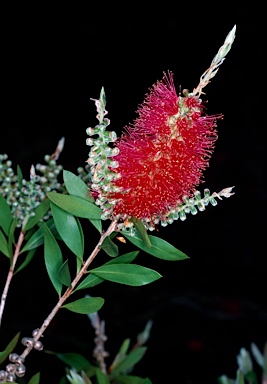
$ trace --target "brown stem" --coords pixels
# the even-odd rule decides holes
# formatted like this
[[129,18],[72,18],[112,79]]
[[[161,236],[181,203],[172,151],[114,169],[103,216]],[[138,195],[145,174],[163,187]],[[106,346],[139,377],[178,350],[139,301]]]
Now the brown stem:
[[[106,237],[107,237],[115,230],[117,223],[116,221],[112,221],[110,225],[106,231],[102,234],[100,239],[98,243],[86,261],[83,266],[74,279],[71,284],[71,287],[67,288],[67,289],[56,305],[52,310],[48,316],[44,321],[42,325],[38,330],[38,331],[34,337],[34,342],[38,341],[44,332],[51,322],[54,317],[65,301],[66,301],[73,291],[75,287],[85,273],[88,267],[94,259],[100,250],[102,244]],[[29,354],[33,347],[31,346],[25,349],[21,355],[24,359]]]
[[4,288],[1,299],[0,308],[0,327],[1,325],[2,319],[5,305],[8,292],[11,282],[12,279],[14,275],[15,266],[19,255],[20,254],[20,250],[25,236],[25,231],[21,230],[18,241],[16,245],[15,251],[13,257],[12,262],[10,266],[9,272],[7,276],[6,282]]

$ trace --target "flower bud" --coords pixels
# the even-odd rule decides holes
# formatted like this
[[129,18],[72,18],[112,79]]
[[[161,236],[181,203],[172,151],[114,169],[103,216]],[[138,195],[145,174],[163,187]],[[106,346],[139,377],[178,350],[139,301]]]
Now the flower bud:
[[0,379],[1,381],[5,380],[7,376],[7,372],[3,370],[0,370]]
[[14,364],[8,364],[6,367],[7,374],[8,373],[14,373],[16,368]]
[[42,342],[38,341],[37,340],[34,344],[34,347],[35,349],[40,351],[43,350],[43,346]]
[[20,356],[16,353],[11,353],[9,356],[9,360],[14,363],[17,362],[17,358]]
[[24,338],[23,338],[21,342],[24,346],[29,347],[33,347],[34,345],[34,339],[32,338],[26,337]]
[[21,377],[23,377],[25,375],[26,369],[25,365],[21,364],[22,365],[18,365],[16,368],[16,376]]
[[13,374],[12,373],[8,374],[6,378],[6,382],[15,382],[16,378],[17,377]]
[[34,338],[37,334],[39,330],[39,328],[35,329],[34,329],[32,333],[32,335]]

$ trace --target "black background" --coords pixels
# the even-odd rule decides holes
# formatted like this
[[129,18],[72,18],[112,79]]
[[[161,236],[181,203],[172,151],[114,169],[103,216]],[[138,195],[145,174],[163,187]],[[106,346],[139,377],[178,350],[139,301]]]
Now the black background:
[[[250,350],[250,343],[255,342],[261,350],[267,340],[266,267],[266,217],[265,213],[266,197],[263,186],[266,145],[266,111],[264,90],[266,86],[266,38],[264,13],[257,4],[231,7],[216,4],[216,9],[205,8],[202,2],[181,4],[166,1],[157,5],[143,2],[134,2],[121,5],[101,3],[79,8],[47,6],[14,8],[3,11],[1,88],[2,96],[0,153],[7,153],[15,166],[20,165],[26,178],[31,164],[42,162],[45,155],[53,153],[59,139],[65,136],[65,148],[59,160],[65,169],[74,172],[85,163],[90,148],[85,145],[87,127],[97,123],[94,103],[89,98],[98,98],[102,85],[106,92],[108,116],[112,122],[110,128],[120,134],[123,127],[136,117],[136,109],[153,83],[162,78],[164,71],[171,70],[174,74],[175,86],[191,90],[198,85],[200,76],[207,68],[230,30],[237,24],[236,39],[231,50],[216,76],[206,88],[202,100],[208,100],[208,114],[224,113],[224,120],[218,122],[219,138],[201,189],[207,187],[213,192],[235,185],[235,195],[198,215],[160,229],[157,235],[189,255],[189,260],[177,262],[162,261],[141,252],[136,262],[160,272],[164,277],[148,286],[135,288],[108,283],[96,287],[89,292],[93,296],[101,296],[107,301],[98,314],[106,321],[107,349],[113,358],[124,338],[130,337],[133,341],[149,319],[154,320],[146,356],[136,367],[135,374],[150,378],[154,384],[171,383],[188,384],[215,383],[219,375],[226,374],[234,378],[237,367],[236,356],[242,346]],[[9,294],[1,334],[1,351],[16,332],[21,331],[23,336],[30,336],[32,330],[40,325],[58,299],[44,272],[42,250],[27,269],[14,277]],[[44,339],[45,349],[61,352],[79,352],[90,358],[93,348],[93,331],[86,317],[61,310],[47,330]],[[54,357],[41,352],[33,352],[27,359],[28,378],[41,369],[41,383],[57,383],[64,372],[64,366]],[[85,235],[88,250],[96,243],[97,233],[89,227]],[[1,286],[3,286],[8,268],[8,260],[0,260]],[[135,248],[129,244],[120,244],[121,254]]]

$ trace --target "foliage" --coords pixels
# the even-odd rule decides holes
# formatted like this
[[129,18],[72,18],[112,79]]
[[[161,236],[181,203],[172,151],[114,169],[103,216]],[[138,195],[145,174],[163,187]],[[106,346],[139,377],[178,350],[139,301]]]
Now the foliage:
[[225,375],[220,376],[218,379],[218,384],[261,384],[259,383],[266,384],[267,382],[267,343],[265,344],[263,353],[261,353],[255,343],[251,343],[251,351],[252,355],[257,363],[261,369],[261,377],[258,376],[254,368],[253,364],[253,360],[249,351],[244,348],[241,348],[239,353],[237,356],[238,369],[237,370],[235,379],[230,378]]
[[[196,188],[208,163],[216,136],[214,128],[217,116],[204,115],[201,95],[203,89],[215,75],[230,49],[235,37],[235,26],[227,36],[224,43],[213,60],[210,67],[201,77],[199,85],[190,94],[186,89],[182,95],[176,93],[172,77],[165,76],[163,81],[156,83],[139,110],[140,117],[131,128],[127,127],[120,140],[113,131],[106,130],[110,122],[107,118],[105,91],[102,87],[99,99],[93,99],[96,106],[98,124],[93,128],[87,128],[88,139],[86,143],[91,147],[86,167],[79,167],[76,174],[65,169],[57,163],[64,146],[64,137],[60,140],[53,154],[44,156],[45,164],[31,167],[29,181],[25,178],[19,165],[15,171],[6,154],[0,156],[0,253],[10,262],[0,304],[0,325],[2,320],[10,286],[16,274],[22,272],[30,263],[39,249],[44,253],[44,270],[50,281],[58,300],[39,328],[33,330],[30,337],[22,337],[21,342],[25,348],[20,355],[15,352],[21,333],[16,334],[0,354],[0,363],[4,365],[0,373],[0,383],[11,382],[25,384],[26,358],[32,350],[42,351],[44,347],[41,338],[59,309],[89,316],[96,333],[93,363],[77,353],[66,354],[50,352],[67,365],[67,372],[59,384],[151,384],[151,380],[131,374],[136,365],[144,356],[147,349],[145,344],[149,336],[152,323],[148,322],[143,332],[138,336],[135,344],[130,348],[130,339],[124,340],[111,365],[107,368],[105,360],[105,323],[99,319],[98,312],[104,304],[104,298],[88,296],[88,290],[105,281],[111,284],[140,287],[154,282],[162,277],[159,272],[142,265],[139,255],[140,251],[166,261],[181,261],[189,258],[186,254],[158,236],[150,236],[147,231],[155,231],[160,225],[164,227],[179,219],[183,222],[188,215],[204,211],[209,204],[215,206],[219,200],[233,196],[232,187],[211,194],[205,187],[203,198]],[[120,254],[119,246],[114,241],[115,236],[120,242],[129,242],[135,249],[125,254]],[[90,255],[86,255],[86,242],[95,238],[95,230],[99,237]],[[28,384],[39,384],[42,375],[38,372],[28,379]],[[101,265],[97,257],[94,268],[90,265],[101,251],[104,261]],[[256,382],[249,371],[244,373],[252,384]],[[242,384],[242,368],[238,372],[238,384]],[[254,354],[260,362],[262,357],[254,346]],[[88,222],[92,230],[91,239],[87,232]],[[71,257],[67,257],[62,250],[67,248]],[[82,290],[86,293],[82,298],[76,293]]]

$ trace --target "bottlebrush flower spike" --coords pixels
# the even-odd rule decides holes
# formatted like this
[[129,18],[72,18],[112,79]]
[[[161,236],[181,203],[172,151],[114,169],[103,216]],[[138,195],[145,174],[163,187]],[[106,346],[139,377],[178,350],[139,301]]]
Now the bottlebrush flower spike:
[[201,77],[198,87],[191,93],[186,90],[181,94],[177,94],[174,83],[172,72],[164,73],[163,79],[154,84],[137,111],[139,116],[133,123],[126,127],[121,137],[114,142],[116,161],[107,163],[110,176],[109,181],[101,179],[98,185],[92,184],[91,188],[97,195],[96,203],[102,207],[103,217],[119,221],[118,229],[131,228],[133,224],[131,218],[141,219],[147,229],[153,230],[159,222],[166,225],[179,217],[183,220],[190,211],[194,215],[197,211],[196,206],[202,211],[210,201],[214,206],[216,202],[215,197],[228,197],[232,195],[230,187],[229,193],[209,195],[209,190],[203,200],[196,188],[203,180],[203,172],[209,165],[209,160],[213,152],[217,134],[216,126],[217,120],[222,119],[222,114],[210,116],[204,113],[205,107],[200,97],[202,90],[216,74],[219,66],[230,49],[235,37],[235,26],[225,40],[224,44],[214,58],[210,67]]

